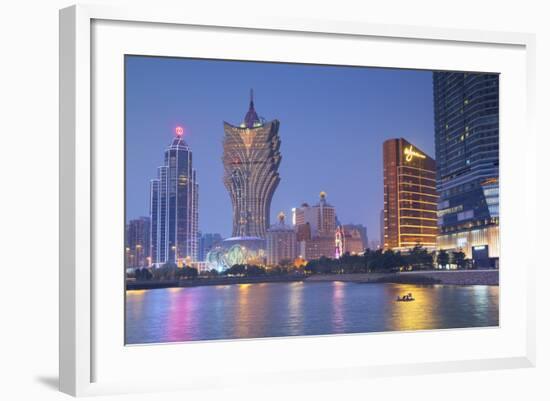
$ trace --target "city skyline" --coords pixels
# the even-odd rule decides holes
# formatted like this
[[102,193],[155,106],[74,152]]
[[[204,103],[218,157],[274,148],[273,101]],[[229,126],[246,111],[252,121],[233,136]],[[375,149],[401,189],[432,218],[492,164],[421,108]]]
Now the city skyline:
[[[125,237],[126,311],[127,344],[160,342],[499,326],[499,232],[498,75],[481,73],[413,71],[309,65],[132,57],[126,59],[126,206],[127,218],[142,215],[149,205],[142,186],[157,168],[150,192],[150,218],[128,220]],[[382,248],[367,241],[381,231]],[[151,254],[147,254],[146,238],[150,237]],[[164,163],[156,160],[163,148]]]
[[232,233],[231,203],[223,184],[222,146],[223,120],[236,125],[241,123],[247,108],[249,90],[254,87],[256,109],[261,117],[281,121],[280,131],[282,160],[279,171],[282,180],[274,194],[270,216],[273,222],[280,211],[290,216],[291,209],[312,198],[321,191],[326,191],[338,211],[338,219],[344,224],[353,223],[367,226],[369,237],[375,239],[379,230],[379,211],[383,206],[381,147],[384,140],[391,137],[404,137],[433,155],[433,112],[431,72],[372,68],[315,66],[305,65],[141,57],[127,57],[126,115],[127,129],[127,165],[132,174],[127,175],[127,221],[148,214],[147,185],[160,161],[159,157],[172,137],[176,126],[182,125],[185,130],[184,136],[194,154],[194,164],[200,181],[199,229],[204,233],[219,233],[226,238]]

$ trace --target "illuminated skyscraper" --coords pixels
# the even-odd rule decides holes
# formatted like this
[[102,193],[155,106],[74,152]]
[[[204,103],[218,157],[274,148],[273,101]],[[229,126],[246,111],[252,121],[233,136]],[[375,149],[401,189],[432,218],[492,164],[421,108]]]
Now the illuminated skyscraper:
[[224,122],[223,156],[224,174],[224,184],[228,191],[231,199],[233,212],[233,237],[257,237],[264,238],[270,222],[270,207],[273,195],[280,180],[278,169],[281,160],[280,147],[280,139],[278,135],[279,125],[279,120],[266,121],[258,116],[254,107],[253,94],[251,90],[250,105],[243,122],[238,127]]
[[437,232],[437,203],[438,197],[435,184],[435,161],[403,138],[386,140],[383,145],[384,197],[384,242],[383,247],[387,249],[398,248],[411,248],[418,244],[427,247],[435,247]]
[[196,173],[192,166],[192,153],[188,145],[183,139],[183,127],[177,127],[175,136],[172,142],[165,152],[164,165],[158,168],[158,175],[156,179],[151,180],[151,197],[150,204],[151,226],[151,253],[152,263],[157,267],[168,262],[175,263],[181,266],[182,264],[197,261],[198,253],[198,184],[196,178]]
[[437,243],[438,247],[444,249],[461,249],[469,259],[473,257],[476,266],[494,266],[499,254],[499,76],[495,74],[463,73],[453,72],[434,72],[433,79],[435,132],[435,145],[437,165],[437,186],[440,197],[438,206],[439,232]]

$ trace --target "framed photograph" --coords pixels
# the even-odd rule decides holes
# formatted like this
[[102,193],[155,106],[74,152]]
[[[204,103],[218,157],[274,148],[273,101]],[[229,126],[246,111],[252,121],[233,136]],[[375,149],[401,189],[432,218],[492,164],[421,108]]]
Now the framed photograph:
[[74,6],[60,11],[60,390],[73,395],[192,389],[238,385],[243,374],[259,383],[347,378],[534,366],[534,246],[526,239],[535,224],[535,135],[532,129],[534,73],[534,39],[532,35],[280,18],[228,18],[144,9],[116,9],[100,6]]

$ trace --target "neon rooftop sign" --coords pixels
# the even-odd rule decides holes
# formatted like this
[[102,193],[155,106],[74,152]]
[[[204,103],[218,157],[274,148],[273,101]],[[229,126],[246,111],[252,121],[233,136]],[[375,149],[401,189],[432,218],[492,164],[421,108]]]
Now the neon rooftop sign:
[[405,160],[408,162],[412,161],[413,158],[416,157],[423,159],[427,158],[426,157],[425,155],[417,151],[413,150],[413,146],[411,144],[410,146],[405,148],[404,151],[405,156],[406,156]]

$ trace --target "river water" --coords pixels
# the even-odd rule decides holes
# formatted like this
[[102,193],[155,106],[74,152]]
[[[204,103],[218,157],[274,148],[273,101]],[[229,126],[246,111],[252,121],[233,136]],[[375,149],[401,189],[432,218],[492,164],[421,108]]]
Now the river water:
[[[126,344],[134,344],[229,339],[372,332],[499,326],[499,286],[471,286],[380,284],[364,284],[337,282],[321,282],[313,283],[294,282],[290,283],[266,283],[126,291]],[[415,302],[395,302],[396,297],[408,293],[414,294]]]

